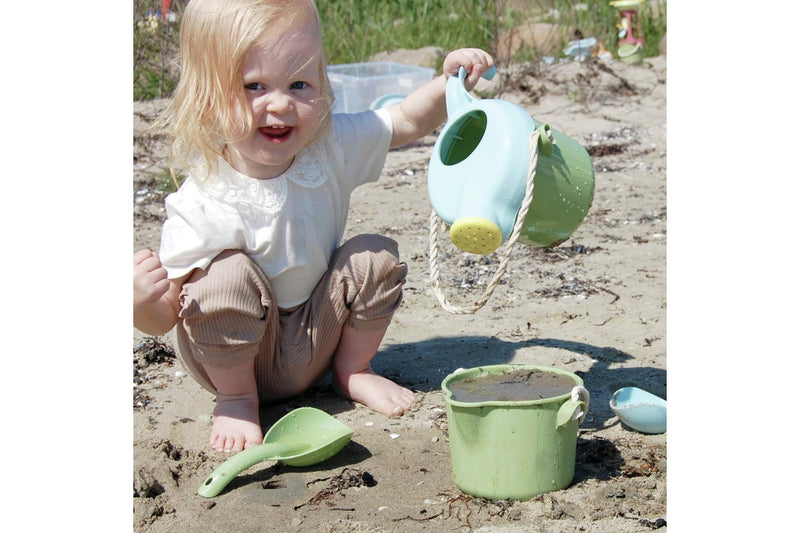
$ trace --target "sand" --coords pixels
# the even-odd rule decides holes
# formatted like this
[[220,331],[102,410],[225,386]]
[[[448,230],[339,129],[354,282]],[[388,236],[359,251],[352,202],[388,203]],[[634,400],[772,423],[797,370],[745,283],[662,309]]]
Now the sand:
[[[516,245],[504,277],[483,309],[469,316],[445,312],[430,288],[427,166],[435,135],[389,153],[381,180],[355,190],[347,235],[375,231],[395,238],[410,269],[403,299],[374,362],[375,370],[415,390],[418,402],[408,414],[393,420],[337,396],[326,379],[302,396],[263,407],[262,423],[265,428],[295,407],[312,406],[324,410],[355,430],[351,441],[338,455],[319,465],[297,469],[269,461],[250,468],[212,500],[195,494],[205,477],[226,458],[206,446],[215,399],[186,375],[169,350],[171,334],[154,340],[134,330],[134,470],[133,527],[136,532],[249,531],[542,531],[632,532],[667,528],[666,434],[645,435],[622,425],[607,403],[616,389],[634,385],[666,398],[666,59],[664,55],[637,65],[585,61],[503,69],[498,77],[477,87],[480,94],[493,94],[523,106],[531,115],[584,145],[591,154],[596,174],[596,197],[584,222],[566,243],[548,250]],[[519,502],[485,500],[464,495],[453,481],[441,380],[456,369],[503,363],[544,365],[581,375],[591,396],[589,412],[579,429],[574,477],[569,487]],[[135,103],[134,248],[157,248],[164,201],[148,174],[165,167],[165,146],[141,133],[165,102]],[[461,253],[443,240],[443,284],[452,301],[465,304],[480,297],[497,266],[498,254],[485,257]]]

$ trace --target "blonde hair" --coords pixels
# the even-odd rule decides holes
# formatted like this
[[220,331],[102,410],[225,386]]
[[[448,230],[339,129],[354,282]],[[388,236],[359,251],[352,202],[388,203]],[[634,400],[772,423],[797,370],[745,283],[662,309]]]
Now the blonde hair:
[[[183,16],[180,35],[180,77],[170,105],[156,125],[156,129],[171,138],[170,170],[174,173],[176,163],[199,169],[204,168],[207,177],[217,169],[217,158],[222,156],[230,131],[251,131],[253,127],[251,114],[248,108],[241,73],[244,60],[249,51],[265,37],[278,36],[302,23],[313,21],[319,29],[321,43],[321,23],[315,3],[311,0],[190,0]],[[333,95],[326,73],[325,55],[321,53],[320,70],[322,110],[315,140],[325,134],[330,126]]]

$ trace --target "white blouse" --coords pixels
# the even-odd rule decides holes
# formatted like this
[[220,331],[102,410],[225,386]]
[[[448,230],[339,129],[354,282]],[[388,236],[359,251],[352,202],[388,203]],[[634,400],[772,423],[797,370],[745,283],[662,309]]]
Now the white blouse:
[[178,191],[166,197],[167,219],[163,226],[159,256],[171,279],[180,277],[196,268],[205,269],[214,257],[226,249],[240,249],[260,266],[271,282],[279,308],[289,308],[305,302],[328,267],[329,258],[340,244],[346,225],[351,193],[356,186],[379,179],[392,138],[392,123],[387,110],[382,109],[356,114],[334,114],[331,129],[325,137],[300,151],[289,169],[277,178],[265,180],[254,179],[241,174],[220,158],[218,174],[202,181],[190,174]]

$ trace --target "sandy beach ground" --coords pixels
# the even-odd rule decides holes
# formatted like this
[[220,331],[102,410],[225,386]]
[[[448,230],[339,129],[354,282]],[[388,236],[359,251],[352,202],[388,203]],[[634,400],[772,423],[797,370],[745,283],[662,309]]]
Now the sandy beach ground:
[[[207,441],[214,398],[185,374],[171,353],[171,334],[155,340],[133,330],[134,362],[133,527],[136,532],[281,531],[353,531],[632,532],[667,529],[667,436],[641,434],[622,425],[608,406],[613,391],[633,385],[667,398],[666,301],[667,210],[666,205],[666,56],[635,65],[589,61],[506,69],[477,89],[523,106],[533,117],[583,144],[591,154],[596,174],[596,192],[591,211],[571,239],[552,250],[515,246],[505,275],[485,307],[473,315],[454,315],[442,309],[430,287],[427,166],[435,134],[416,144],[391,151],[380,180],[354,191],[347,236],[375,231],[395,238],[410,269],[403,302],[374,361],[375,370],[415,390],[418,402],[410,413],[392,420],[335,395],[327,379],[297,398],[264,406],[261,420],[265,428],[295,407],[312,406],[324,410],[355,430],[351,442],[335,457],[314,467],[298,468],[267,462],[250,468],[212,500],[195,494],[205,477],[226,458],[208,449]],[[581,375],[591,395],[590,409],[578,435],[574,480],[569,487],[522,502],[492,501],[465,496],[453,482],[441,381],[455,369],[502,363],[536,364],[560,368]],[[165,147],[142,133],[165,102],[135,103],[134,248],[158,248],[164,201],[150,175],[166,165]],[[460,252],[444,243],[443,283],[453,302],[468,302],[480,296],[497,266],[498,254],[484,258]]]

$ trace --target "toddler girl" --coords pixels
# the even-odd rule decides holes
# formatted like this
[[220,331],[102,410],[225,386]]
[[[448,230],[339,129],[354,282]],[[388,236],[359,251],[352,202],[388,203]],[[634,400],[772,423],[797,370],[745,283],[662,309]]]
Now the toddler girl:
[[150,335],[164,334],[176,326],[177,352],[190,375],[217,396],[209,445],[218,451],[238,451],[262,442],[258,403],[297,395],[331,370],[336,392],[391,417],[400,415],[416,401],[413,392],[373,372],[370,365],[402,296],[407,268],[399,259],[397,242],[379,235],[360,235],[342,243],[351,193],[358,185],[379,179],[388,149],[424,136],[445,121],[445,82],[463,65],[470,73],[465,83],[470,90],[493,62],[490,55],[479,49],[461,49],[448,54],[443,65],[444,74],[388,109],[352,114],[331,114],[332,92],[327,79],[319,15],[312,0],[191,0],[183,17],[180,42],[181,75],[172,103],[159,125],[173,141],[172,154],[189,172],[179,190],[166,198],[167,215],[158,256],[145,249],[134,254],[134,326]]

